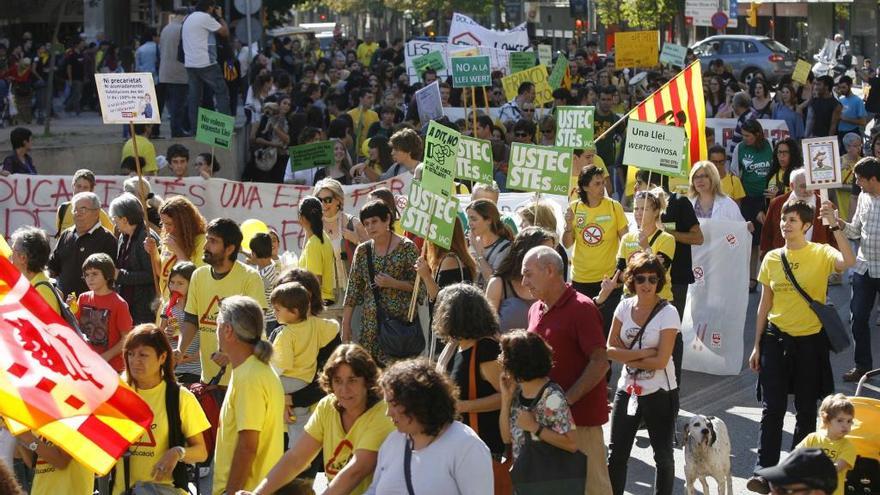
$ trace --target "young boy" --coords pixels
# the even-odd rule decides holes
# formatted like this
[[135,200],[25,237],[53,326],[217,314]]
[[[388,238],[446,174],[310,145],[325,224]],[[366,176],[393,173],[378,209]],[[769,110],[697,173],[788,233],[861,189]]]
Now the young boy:
[[97,253],[89,256],[82,265],[83,277],[89,290],[78,296],[76,315],[81,329],[91,348],[102,356],[117,372],[121,372],[124,367],[122,348],[125,335],[133,328],[133,321],[126,301],[113,290],[113,284],[115,280],[116,268],[112,259],[106,253]]
[[[170,298],[160,315],[160,327],[166,334],[170,342],[176,342],[180,329],[180,325],[183,320],[189,286],[192,275],[196,268],[195,264],[190,262],[178,262],[172,268],[169,274],[168,287]],[[187,385],[200,382],[201,368],[199,357],[199,336],[197,332],[193,341],[187,349],[182,359],[175,368],[175,374],[179,383]]]
[[818,411],[823,424],[823,428],[807,435],[797,447],[812,447],[822,449],[835,465],[838,473],[838,486],[832,495],[841,495],[845,494],[844,485],[847,472],[854,466],[856,455],[855,446],[846,437],[852,428],[855,411],[854,405],[841,393],[830,395],[823,400]]
[[[251,253],[250,261],[257,269],[262,279],[267,300],[269,300],[273,289],[277,283],[278,277],[278,273],[277,266],[273,259],[273,241],[269,233],[256,233],[250,241],[249,246]],[[274,310],[273,310],[270,304],[264,311],[265,329],[267,337],[278,325]]]

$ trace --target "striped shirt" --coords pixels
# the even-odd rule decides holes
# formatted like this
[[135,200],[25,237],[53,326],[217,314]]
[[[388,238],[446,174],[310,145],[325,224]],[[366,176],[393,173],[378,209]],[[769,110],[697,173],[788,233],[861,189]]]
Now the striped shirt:
[[872,195],[864,192],[859,195],[857,207],[852,219],[852,223],[845,223],[843,231],[846,236],[852,239],[860,239],[860,245],[854,270],[863,276],[867,272],[874,278],[880,278],[880,195]]

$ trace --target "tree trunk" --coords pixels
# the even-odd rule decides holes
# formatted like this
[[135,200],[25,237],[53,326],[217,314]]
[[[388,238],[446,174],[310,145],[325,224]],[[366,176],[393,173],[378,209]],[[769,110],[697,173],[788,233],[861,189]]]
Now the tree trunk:
[[52,114],[52,105],[54,90],[54,77],[57,70],[57,55],[54,48],[58,41],[58,35],[63,16],[68,2],[68,0],[61,0],[58,9],[57,17],[53,32],[50,53],[50,58],[49,63],[50,71],[48,77],[44,106],[44,115],[45,119],[44,130],[44,136],[50,135],[50,125]]

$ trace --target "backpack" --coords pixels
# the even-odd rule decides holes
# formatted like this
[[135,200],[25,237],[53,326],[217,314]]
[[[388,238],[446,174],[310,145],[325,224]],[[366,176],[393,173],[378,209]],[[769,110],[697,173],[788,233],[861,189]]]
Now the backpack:
[[41,281],[34,285],[34,289],[42,285],[49,287],[54,295],[59,306],[60,316],[67,324],[71,328],[82,338],[88,343],[88,340],[81,330],[76,317],[70,308],[70,307],[61,297],[57,289],[48,281]]

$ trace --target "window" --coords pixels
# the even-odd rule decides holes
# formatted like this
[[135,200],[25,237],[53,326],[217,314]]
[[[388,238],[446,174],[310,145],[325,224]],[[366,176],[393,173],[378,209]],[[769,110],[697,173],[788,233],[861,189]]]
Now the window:
[[757,47],[754,43],[750,42],[744,42],[745,48],[745,52],[748,53],[758,53],[758,51]]
[[722,45],[721,54],[724,55],[740,55],[744,53],[744,46],[743,42],[736,40],[725,40]]

